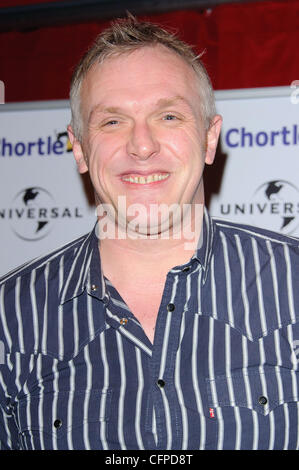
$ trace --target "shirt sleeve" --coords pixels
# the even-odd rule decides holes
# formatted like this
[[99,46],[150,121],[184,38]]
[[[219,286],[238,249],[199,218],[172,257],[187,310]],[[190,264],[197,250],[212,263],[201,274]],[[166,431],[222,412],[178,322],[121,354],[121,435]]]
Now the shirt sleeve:
[[11,398],[7,386],[10,376],[10,372],[5,365],[0,365],[0,450],[16,450],[20,448],[19,443],[19,433],[15,418],[13,405],[12,407],[11,403]]
[[5,411],[1,405],[0,408],[0,450],[11,450],[19,448],[18,441],[18,432],[14,420],[13,414],[9,411]]

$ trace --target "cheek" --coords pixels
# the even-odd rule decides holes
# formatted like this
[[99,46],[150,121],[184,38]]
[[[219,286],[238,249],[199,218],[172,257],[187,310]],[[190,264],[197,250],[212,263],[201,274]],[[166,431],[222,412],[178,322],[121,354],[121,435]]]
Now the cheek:
[[175,152],[179,161],[180,166],[183,167],[183,170],[190,180],[192,180],[198,177],[199,172],[201,172],[204,166],[204,162],[205,154],[203,150],[203,145],[201,145],[198,139],[193,136],[189,137],[186,137],[174,143]]
[[100,152],[95,149],[91,149],[88,154],[87,158],[88,164],[88,170],[90,179],[94,188],[97,192],[101,190],[105,185],[105,172],[104,170],[105,166],[105,162]]
[[196,130],[191,130],[187,131],[178,129],[174,132],[168,135],[166,141],[168,145],[172,148],[175,153],[183,158],[188,160],[189,156],[202,153],[203,140],[199,134]]
[[104,201],[108,196],[108,198],[113,194],[118,192],[118,186],[114,175],[118,174],[120,165],[119,156],[118,154],[113,157],[110,146],[106,147],[104,145],[100,145],[93,148],[90,156],[90,160],[89,171],[92,184],[95,190],[98,194]]
[[92,176],[98,173],[101,173],[106,165],[106,161],[108,158],[108,152],[104,142],[100,142],[95,139],[91,139],[87,147],[88,160],[89,164],[89,170]]

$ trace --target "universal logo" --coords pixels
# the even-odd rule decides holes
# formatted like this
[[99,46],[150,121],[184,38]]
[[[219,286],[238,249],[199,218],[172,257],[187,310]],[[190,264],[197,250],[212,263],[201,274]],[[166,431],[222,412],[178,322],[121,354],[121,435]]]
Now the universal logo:
[[299,223],[299,189],[291,182],[283,180],[272,180],[261,184],[254,192],[250,201],[244,202],[221,204],[220,209],[221,216],[228,218],[231,216],[239,216],[244,218],[245,223],[267,228],[284,234],[293,234],[298,227]]
[[55,201],[51,193],[46,189],[39,187],[27,187],[18,192],[14,198],[9,208],[0,209],[0,219],[9,221],[12,229],[16,236],[23,240],[30,241],[40,240],[46,237],[53,229],[57,220],[79,218],[83,217],[78,206],[73,208],[62,206],[58,206]]

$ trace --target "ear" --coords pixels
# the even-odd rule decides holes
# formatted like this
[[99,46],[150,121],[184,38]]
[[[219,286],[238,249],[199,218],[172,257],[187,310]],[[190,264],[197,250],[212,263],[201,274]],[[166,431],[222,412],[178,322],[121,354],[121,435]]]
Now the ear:
[[70,125],[67,127],[68,135],[69,139],[72,145],[72,148],[75,159],[77,164],[78,170],[81,174],[86,173],[88,170],[87,164],[84,156],[82,147],[80,141],[78,140],[77,139],[71,126]]
[[222,124],[222,117],[219,115],[215,115],[212,120],[208,131],[207,134],[206,150],[205,163],[210,165],[212,164],[214,160],[218,142],[221,128]]

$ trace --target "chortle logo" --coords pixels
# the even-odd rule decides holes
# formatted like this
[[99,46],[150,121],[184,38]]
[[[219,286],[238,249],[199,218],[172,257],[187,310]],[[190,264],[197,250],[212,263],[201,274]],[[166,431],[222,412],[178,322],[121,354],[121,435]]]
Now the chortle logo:
[[53,196],[46,190],[40,187],[28,187],[21,190],[15,197],[9,212],[9,216],[12,229],[19,238],[30,241],[39,240],[45,237],[50,233],[52,226],[50,215],[55,205]]
[[241,202],[225,204],[220,204],[220,214],[225,217],[234,216],[240,217],[240,222],[262,227],[279,232],[283,234],[294,234],[299,225],[299,189],[291,182],[284,180],[271,180],[262,184],[257,188],[248,202]]
[[61,142],[61,138],[65,137],[66,138],[65,151],[67,152],[71,152],[72,150],[72,145],[68,137],[68,133],[65,131],[57,133],[57,141],[60,142]]

